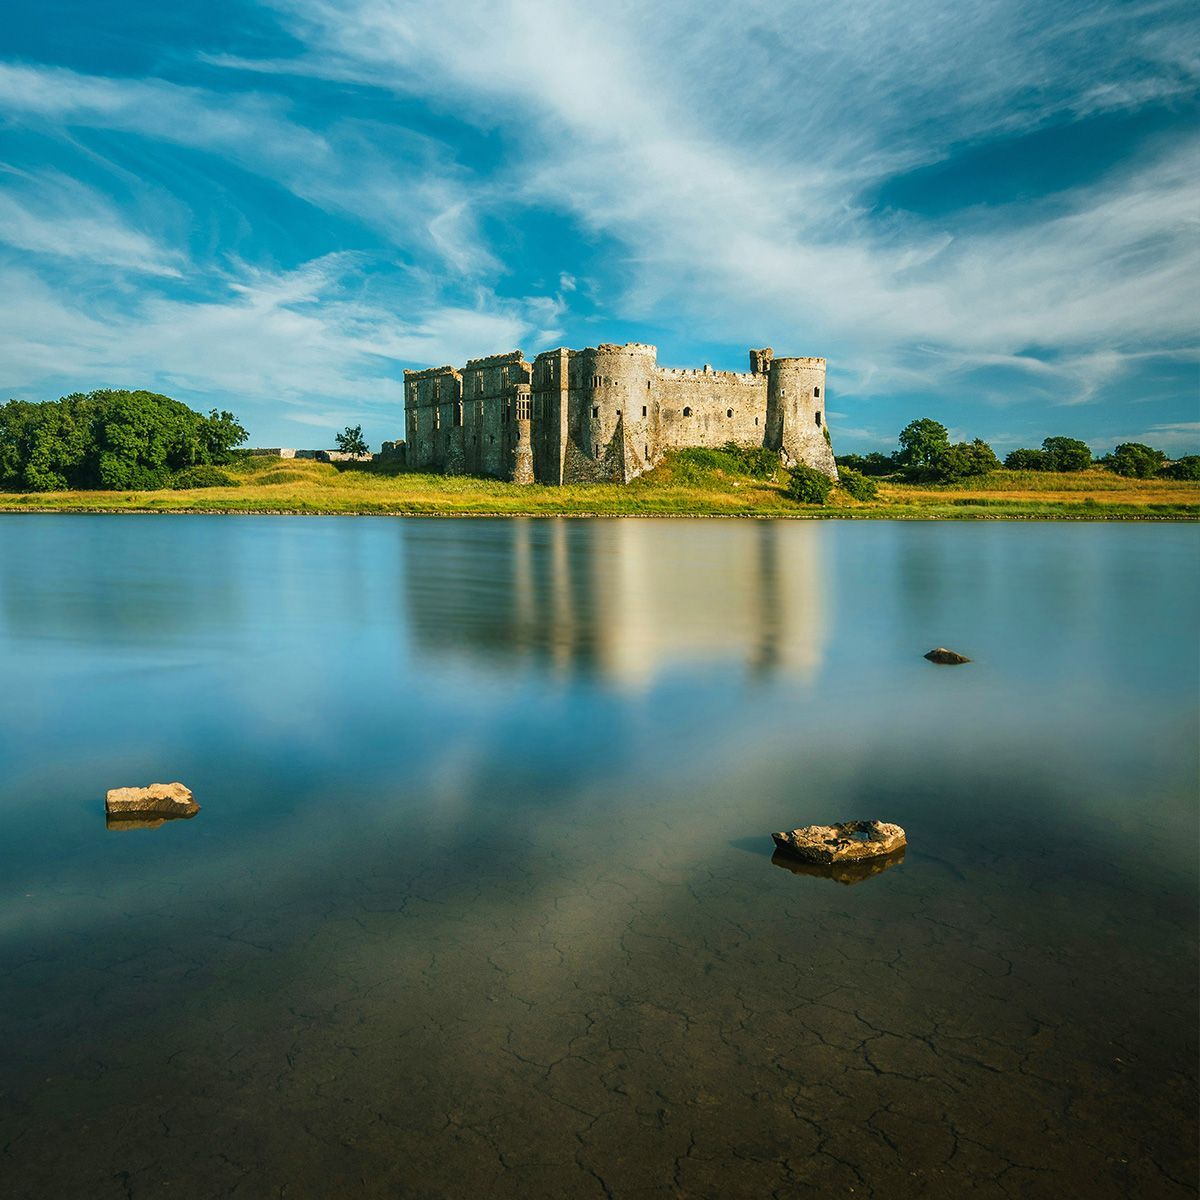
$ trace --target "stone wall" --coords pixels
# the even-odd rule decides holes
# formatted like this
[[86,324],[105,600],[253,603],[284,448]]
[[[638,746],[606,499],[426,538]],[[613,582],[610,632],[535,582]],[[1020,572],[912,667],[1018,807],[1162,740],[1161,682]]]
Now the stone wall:
[[658,367],[655,346],[631,343],[542,352],[530,365],[519,351],[469,361],[460,372],[450,366],[405,373],[407,460],[409,467],[543,483],[628,481],[656,464],[666,450],[695,446],[718,448],[728,443],[777,449],[786,463],[804,462],[837,475],[824,426],[825,360],[817,358],[774,358],[771,349],[750,351],[750,373]]

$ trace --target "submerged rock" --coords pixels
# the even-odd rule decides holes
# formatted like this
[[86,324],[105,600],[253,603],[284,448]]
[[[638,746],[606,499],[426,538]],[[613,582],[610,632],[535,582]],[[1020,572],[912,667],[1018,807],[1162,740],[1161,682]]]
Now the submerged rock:
[[972,662],[970,658],[956,652],[943,647],[938,647],[927,652],[924,656],[927,660],[943,665],[957,665]]
[[892,854],[906,845],[905,831],[899,826],[876,821],[852,821],[831,825],[817,825],[772,834],[773,839],[778,848],[806,862],[820,864],[851,862]]
[[827,879],[845,886],[853,886],[903,863],[905,856],[905,846],[888,855],[856,860],[823,864],[805,861],[788,851],[777,849],[771,859],[772,864],[794,874]]
[[152,817],[167,818],[192,816],[200,810],[190,790],[179,782],[165,784],[157,783],[144,787],[128,787],[109,790],[106,796],[106,814],[110,820]]

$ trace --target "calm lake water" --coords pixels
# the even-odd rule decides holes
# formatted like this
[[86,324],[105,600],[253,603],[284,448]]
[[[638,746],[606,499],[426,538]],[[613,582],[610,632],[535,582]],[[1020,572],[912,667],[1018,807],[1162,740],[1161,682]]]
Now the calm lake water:
[[[1200,529],[1170,525],[1100,525],[19,516],[0,518],[0,1191],[7,1199],[451,1197],[1168,1197],[1195,1194]],[[907,827],[905,861],[851,886],[772,863],[772,830],[862,816]],[[180,779],[195,790],[200,815],[150,830],[107,830],[102,797],[109,787]],[[971,655],[971,666],[941,669],[921,657],[939,643]]]

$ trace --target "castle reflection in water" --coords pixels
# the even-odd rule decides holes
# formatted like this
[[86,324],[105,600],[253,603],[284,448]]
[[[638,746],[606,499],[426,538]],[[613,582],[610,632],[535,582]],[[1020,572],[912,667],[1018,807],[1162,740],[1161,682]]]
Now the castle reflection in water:
[[417,655],[455,656],[595,676],[623,688],[643,688],[668,669],[701,663],[743,661],[751,673],[785,672],[807,678],[820,666],[825,638],[821,528],[807,523],[762,521],[757,523],[642,519],[607,520],[481,519],[405,523],[404,574],[412,650]]

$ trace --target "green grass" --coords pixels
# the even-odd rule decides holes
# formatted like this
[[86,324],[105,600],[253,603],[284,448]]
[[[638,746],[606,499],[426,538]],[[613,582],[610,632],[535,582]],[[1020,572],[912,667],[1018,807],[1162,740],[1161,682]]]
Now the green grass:
[[953,486],[907,485],[883,479],[876,500],[859,503],[837,488],[826,506],[797,505],[784,495],[787,472],[724,450],[684,450],[668,456],[658,468],[629,484],[570,485],[565,487],[523,486],[468,476],[447,476],[403,471],[387,465],[337,466],[309,461],[241,457],[225,470],[237,480],[235,486],[141,492],[85,491],[0,495],[0,512],[198,512],[331,514],[753,516],[860,519],[1200,519],[1200,483],[1124,479],[1099,470],[1070,475],[1001,471]]

